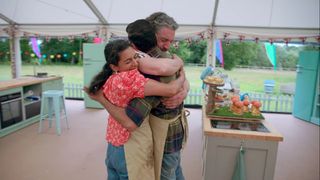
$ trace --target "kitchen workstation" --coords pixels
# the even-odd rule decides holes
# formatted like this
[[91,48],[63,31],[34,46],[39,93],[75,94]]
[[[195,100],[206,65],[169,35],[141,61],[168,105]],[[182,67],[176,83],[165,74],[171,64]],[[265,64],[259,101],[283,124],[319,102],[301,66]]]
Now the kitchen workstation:
[[206,77],[203,81],[206,85],[205,94],[205,102],[202,108],[203,149],[202,155],[203,159],[202,176],[204,180],[239,179],[255,180],[259,179],[264,180],[268,180],[273,179],[277,160],[278,143],[283,141],[283,137],[268,121],[260,111],[262,105],[259,101],[252,99],[245,93],[241,94],[239,90],[234,85],[227,75],[221,74],[214,74]]
[[4,136],[10,133],[14,132],[31,124],[39,121],[41,108],[41,100],[42,92],[49,90],[63,90],[63,86],[62,77],[58,76],[49,76],[46,74],[39,74],[35,76],[25,76],[15,79],[8,80],[0,82],[0,115],[0,137]]

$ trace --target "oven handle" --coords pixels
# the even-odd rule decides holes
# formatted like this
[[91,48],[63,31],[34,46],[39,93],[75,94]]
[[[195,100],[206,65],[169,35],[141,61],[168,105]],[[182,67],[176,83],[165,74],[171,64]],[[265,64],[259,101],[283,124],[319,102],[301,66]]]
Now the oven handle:
[[10,100],[1,102],[1,105],[9,103],[16,101],[22,100],[22,98],[17,98]]

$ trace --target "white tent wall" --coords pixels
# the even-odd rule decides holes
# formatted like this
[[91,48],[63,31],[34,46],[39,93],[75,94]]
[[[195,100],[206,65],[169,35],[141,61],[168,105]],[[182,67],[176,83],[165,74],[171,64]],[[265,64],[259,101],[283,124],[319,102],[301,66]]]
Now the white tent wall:
[[[208,63],[212,63],[214,55],[214,39],[237,39],[282,42],[308,42],[319,43],[320,31],[320,5],[319,0],[199,0],[119,0],[0,0],[0,37],[10,37],[13,49],[18,38],[23,36],[28,37],[34,36],[42,37],[98,36],[106,40],[112,35],[119,36],[126,36],[125,28],[127,24],[137,19],[145,18],[154,12],[162,11],[173,17],[180,26],[176,34],[176,39],[199,38],[200,34],[204,34],[204,38],[208,38]],[[12,62],[19,58],[12,55]],[[18,73],[14,73],[15,77],[19,77]],[[18,70],[19,66],[12,66]],[[18,56],[21,54],[17,53],[14,55]]]
[[254,27],[265,27],[272,28],[270,27],[287,28],[319,28],[319,0],[237,0],[220,0],[216,19],[215,24],[219,26],[231,26]]
[[[137,19],[145,18],[152,13],[158,11],[163,11],[174,18],[180,26],[176,37],[184,36],[200,32],[212,27],[223,27],[224,31],[234,28],[242,28],[246,33],[246,29],[250,29],[255,36],[259,36],[263,28],[263,36],[273,36],[280,32],[279,35],[290,35],[292,31],[303,30],[296,35],[319,36],[320,18],[319,0],[202,0],[198,1],[194,0],[110,0],[107,1],[103,0],[0,0],[0,29],[3,29],[3,25],[10,23],[15,26],[18,31],[52,36],[61,35],[67,36],[71,34],[76,35],[83,33],[96,31],[98,27],[108,26],[109,30],[116,29],[114,33],[126,34],[124,30],[127,24]],[[216,28],[216,31],[221,32],[221,28]],[[6,22],[5,18],[9,19],[12,22]],[[102,16],[98,17],[97,13]],[[94,8],[90,7],[90,3]]]
[[80,0],[0,0],[1,5],[0,8],[0,12],[4,15],[12,20],[18,24],[32,24],[36,25],[47,24],[88,24],[99,23],[98,19],[95,15],[86,4],[84,1]]

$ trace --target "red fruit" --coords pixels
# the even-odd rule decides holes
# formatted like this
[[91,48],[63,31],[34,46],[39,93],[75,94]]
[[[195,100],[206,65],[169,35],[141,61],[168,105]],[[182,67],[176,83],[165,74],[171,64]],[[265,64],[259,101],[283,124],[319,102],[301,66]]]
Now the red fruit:
[[238,100],[235,104],[235,106],[241,108],[239,107],[243,107],[243,102],[239,101]]
[[244,100],[243,103],[243,105],[247,106],[251,103],[247,100]]
[[257,108],[261,107],[261,103],[259,101],[255,101],[253,104],[253,106],[257,107]]

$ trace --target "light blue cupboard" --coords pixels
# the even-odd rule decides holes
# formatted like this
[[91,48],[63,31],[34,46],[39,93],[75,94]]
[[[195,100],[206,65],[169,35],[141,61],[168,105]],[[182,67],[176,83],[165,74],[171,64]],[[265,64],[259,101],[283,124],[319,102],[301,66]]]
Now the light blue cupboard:
[[319,85],[320,55],[319,51],[304,51],[299,53],[299,61],[297,66],[297,70],[296,85],[294,102],[293,115],[298,118],[315,124],[320,124],[319,119],[319,111],[320,107],[319,92],[320,87]]
[[[84,43],[83,46],[83,56],[84,76],[84,85],[88,87],[92,79],[95,75],[101,71],[105,63],[104,50],[105,44],[100,44]],[[84,97],[85,107],[90,108],[103,108],[100,104],[95,101],[91,99],[85,94]]]

